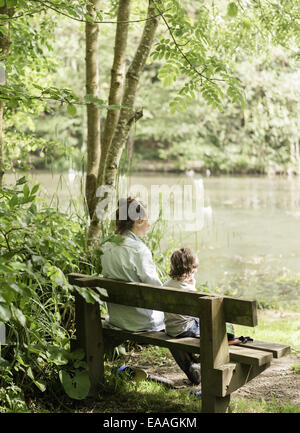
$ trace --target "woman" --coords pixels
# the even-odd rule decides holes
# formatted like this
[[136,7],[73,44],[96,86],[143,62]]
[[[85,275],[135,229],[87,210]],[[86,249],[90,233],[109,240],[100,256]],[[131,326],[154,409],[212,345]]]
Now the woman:
[[[139,238],[145,236],[150,225],[148,219],[145,205],[141,202],[130,197],[128,199],[119,199],[119,207],[116,212],[116,233],[120,234],[124,237],[124,241],[120,244],[109,242],[105,243],[103,247],[103,255],[101,256],[102,270],[103,277],[126,281],[139,282],[152,285],[162,286],[152,259],[152,254],[145,244]],[[136,332],[153,330],[154,331],[164,330],[164,313],[158,311],[128,306],[112,303],[107,303],[109,316],[107,324],[111,327]],[[183,351],[172,350],[171,352],[175,360],[179,366],[185,373],[191,382],[195,384],[200,384],[200,365],[196,363],[191,355]]]
[[[103,254],[101,258],[103,277],[126,281],[140,282],[148,284],[162,286],[152,259],[152,254],[145,244],[139,238],[145,236],[150,225],[148,221],[145,205],[140,201],[130,198],[119,200],[119,207],[116,212],[116,233],[120,234],[125,238],[121,245],[111,242],[105,243],[103,247]],[[107,303],[109,316],[108,322],[109,326],[130,331],[146,331],[151,330],[158,331],[164,329],[164,313],[158,311],[121,305],[112,303]]]

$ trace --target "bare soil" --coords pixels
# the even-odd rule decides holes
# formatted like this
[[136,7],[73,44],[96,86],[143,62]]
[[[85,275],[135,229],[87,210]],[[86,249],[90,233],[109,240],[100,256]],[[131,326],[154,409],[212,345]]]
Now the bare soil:
[[[293,404],[300,405],[300,373],[295,371],[291,366],[300,364],[300,356],[293,354],[277,359],[273,359],[271,366],[265,371],[238,390],[232,394],[232,398],[244,398],[258,400],[264,399],[267,403],[275,398],[282,402],[289,402]],[[175,388],[197,389],[200,387],[192,386],[186,376],[171,358],[167,365],[152,365],[147,361],[143,360],[142,354],[134,353],[128,360],[128,364],[145,370],[149,374],[172,380]]]

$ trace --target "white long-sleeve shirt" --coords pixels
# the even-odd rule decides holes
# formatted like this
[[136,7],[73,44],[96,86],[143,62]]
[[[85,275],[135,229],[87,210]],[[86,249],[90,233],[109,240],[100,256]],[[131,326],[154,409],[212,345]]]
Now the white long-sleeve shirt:
[[[172,313],[165,313],[165,331],[169,336],[175,337],[180,334],[186,331],[193,325],[194,321],[194,317]],[[171,279],[163,285],[167,287],[172,287],[182,289],[192,290],[196,291],[195,285],[191,284],[186,280],[181,281],[173,279]]]
[[[122,244],[118,244],[111,242],[105,243],[102,249],[103,255],[101,256],[102,270],[103,277],[129,282],[139,282],[151,285],[163,286],[158,276],[155,265],[153,262],[152,255],[147,246],[131,231],[127,231],[124,235],[124,240]],[[116,328],[135,332],[151,330],[157,331],[164,329],[164,313],[158,311],[141,308],[133,307],[112,303],[107,303],[109,316],[108,321],[109,326]]]

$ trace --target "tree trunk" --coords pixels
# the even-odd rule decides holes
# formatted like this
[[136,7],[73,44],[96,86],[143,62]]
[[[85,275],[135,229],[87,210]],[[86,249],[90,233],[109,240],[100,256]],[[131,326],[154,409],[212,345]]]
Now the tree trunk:
[[[129,135],[130,129],[134,121],[138,120],[142,116],[142,112],[135,111],[134,104],[140,77],[150,52],[158,24],[159,18],[154,16],[158,14],[153,6],[154,0],[149,0],[149,4],[147,18],[138,48],[130,65],[126,75],[122,105],[117,126],[110,145],[108,149],[105,164],[105,174],[101,184],[115,187],[117,171],[123,150]],[[99,237],[101,230],[96,208],[93,218],[90,225],[88,237],[91,244]],[[106,200],[106,196],[97,201],[100,206],[103,199]]]
[[[98,171],[100,159],[100,111],[96,103],[89,103],[87,106],[87,157],[86,180],[86,185],[85,189],[86,193],[86,200],[90,218],[92,218],[96,204],[96,194]],[[86,35],[86,91],[87,95],[91,95],[96,98],[98,98],[99,89],[98,84],[99,80],[98,67],[98,37],[99,29],[98,24],[87,22],[85,27]],[[87,6],[87,13],[96,20],[96,15],[95,10],[99,5],[99,0],[90,0],[91,4]]]
[[[9,31],[10,26],[9,25],[9,20],[5,23],[3,22],[2,26],[6,28],[8,32],[6,36],[4,33],[0,32],[0,68],[4,68],[0,72],[1,80],[0,84],[6,84],[6,77],[5,64],[7,57],[9,53],[10,40]],[[3,122],[4,106],[3,101],[0,100],[0,186],[1,188],[3,183],[4,169],[3,146]],[[4,6],[0,8],[0,14],[12,16],[14,12],[14,8],[8,8]]]
[[[129,24],[131,0],[122,0],[119,4],[117,20],[118,22],[116,32],[115,40],[113,65],[111,71],[111,78],[109,98],[108,101],[109,105],[119,105],[121,104],[125,71],[125,59],[128,35],[128,30]],[[120,114],[120,110],[108,110],[103,133],[101,147],[101,156],[98,177],[98,185],[100,185],[104,182],[105,174],[105,164],[107,153],[111,143]]]
[[[138,120],[142,115],[142,111],[136,111],[134,106],[139,80],[152,46],[159,19],[157,17],[147,21],[137,50],[128,70],[126,75],[124,93],[122,103],[123,108],[121,110],[119,119],[113,139],[106,158],[106,169],[104,181],[104,184],[109,185],[115,185],[117,171],[122,153],[128,139],[129,133],[133,122]],[[147,18],[154,17],[157,13],[153,7],[153,0],[149,0],[149,5]]]

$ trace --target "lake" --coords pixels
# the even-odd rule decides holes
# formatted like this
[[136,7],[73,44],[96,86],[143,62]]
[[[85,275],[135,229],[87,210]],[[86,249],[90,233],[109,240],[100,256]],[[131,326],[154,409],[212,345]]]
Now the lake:
[[[192,190],[191,211],[197,211],[195,204],[201,195],[200,211],[201,217],[195,220],[187,230],[187,224],[181,220],[174,220],[172,200],[168,228],[162,245],[167,248],[171,237],[176,241],[179,247],[185,246],[196,250],[199,257],[199,265],[196,282],[207,285],[212,290],[227,288],[228,293],[269,302],[280,302],[280,304],[299,304],[300,282],[300,178],[272,177],[202,177],[196,174],[186,175],[140,173],[132,175],[128,182],[128,187],[133,186],[141,189],[151,203],[153,185],[165,185],[169,188],[177,186],[177,191],[182,192],[183,199],[180,205],[184,212],[188,206],[189,194],[184,194],[186,185],[187,193]],[[82,192],[83,184],[81,174],[72,171],[62,175],[41,171],[35,171],[27,176],[41,184],[41,192],[50,204],[69,212],[74,210],[74,205],[70,203],[70,198],[82,208]],[[12,183],[17,176],[10,174],[5,177],[5,182]],[[126,179],[122,179],[121,185],[126,192]],[[200,190],[194,187],[200,184]]]

